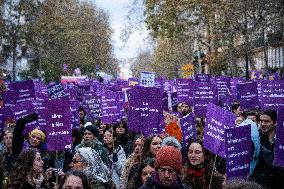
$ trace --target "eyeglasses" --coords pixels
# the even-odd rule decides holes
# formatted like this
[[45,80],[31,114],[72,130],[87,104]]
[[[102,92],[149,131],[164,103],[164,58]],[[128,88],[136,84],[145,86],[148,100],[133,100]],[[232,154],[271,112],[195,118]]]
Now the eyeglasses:
[[80,163],[78,162],[83,162],[85,161],[81,161],[74,159],[72,159],[72,163],[75,164]]
[[176,170],[175,169],[171,169],[159,168],[158,171],[159,173],[164,174],[167,172],[169,172],[167,173],[171,175],[176,173]]

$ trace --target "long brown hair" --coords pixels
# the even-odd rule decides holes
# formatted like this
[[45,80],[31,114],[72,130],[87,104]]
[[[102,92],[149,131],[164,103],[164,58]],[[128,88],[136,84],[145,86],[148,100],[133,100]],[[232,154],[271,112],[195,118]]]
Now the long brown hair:
[[20,189],[24,183],[29,179],[27,178],[33,178],[33,164],[36,156],[37,150],[33,148],[31,148],[22,152],[21,153],[18,158],[12,169],[12,171],[9,177],[8,188],[15,189]]

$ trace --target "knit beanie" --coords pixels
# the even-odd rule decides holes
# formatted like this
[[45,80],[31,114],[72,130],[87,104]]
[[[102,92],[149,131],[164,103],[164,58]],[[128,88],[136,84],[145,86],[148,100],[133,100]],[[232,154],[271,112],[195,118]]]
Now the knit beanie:
[[164,146],[159,149],[156,154],[156,158],[155,167],[157,168],[161,166],[169,166],[173,168],[180,173],[181,173],[182,167],[182,155],[180,150],[175,147],[171,146]]
[[96,126],[90,125],[88,127],[87,125],[84,129],[84,131],[87,130],[91,132],[95,137],[98,137],[99,135],[99,131]]

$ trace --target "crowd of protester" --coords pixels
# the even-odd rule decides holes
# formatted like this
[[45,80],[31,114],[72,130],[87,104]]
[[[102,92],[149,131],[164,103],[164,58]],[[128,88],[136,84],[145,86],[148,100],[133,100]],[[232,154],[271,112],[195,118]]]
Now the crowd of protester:
[[[15,121],[7,122],[4,129],[0,147],[0,185],[2,189],[37,189],[42,188],[49,189],[53,188],[72,189],[146,189],[150,188],[197,189],[217,189],[221,188],[228,189],[248,188],[257,189],[265,188],[269,189],[284,188],[284,169],[273,165],[277,119],[277,113],[271,109],[262,112],[258,110],[242,111],[238,102],[232,105],[232,111],[236,115],[235,126],[247,123],[251,124],[252,132],[251,137],[253,149],[251,160],[250,175],[247,180],[236,180],[230,183],[226,178],[226,160],[215,155],[203,147],[203,132],[205,125],[206,118],[196,118],[197,138],[189,141],[187,145],[181,143],[176,139],[164,133],[146,138],[140,133],[129,131],[127,127],[127,120],[111,124],[105,124],[98,120],[91,122],[86,122],[84,109],[80,107],[80,129],[72,129],[73,144],[70,150],[48,153],[46,146],[46,137],[43,131],[35,129],[25,136],[23,131],[27,123],[37,119],[37,115],[33,114]],[[176,110],[182,118],[194,110],[183,101],[177,104]]]

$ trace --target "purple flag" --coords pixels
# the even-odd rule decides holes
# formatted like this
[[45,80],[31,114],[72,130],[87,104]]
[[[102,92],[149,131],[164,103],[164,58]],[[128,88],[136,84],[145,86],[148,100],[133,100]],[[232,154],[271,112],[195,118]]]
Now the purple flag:
[[210,82],[211,75],[207,74],[195,74],[195,81],[200,82]]
[[71,119],[72,115],[70,109],[70,103],[68,99],[64,98],[59,98],[61,99],[55,99],[51,100],[47,103],[48,109],[48,114],[47,135],[47,142],[48,140],[47,147],[48,151],[56,151],[69,149],[71,148],[72,140],[72,121]]
[[274,165],[284,167],[284,110],[282,107],[282,109],[278,111],[278,117],[276,131],[275,151],[274,154]]
[[162,100],[163,94],[162,90],[157,88],[145,87],[136,87],[129,90],[128,95],[129,108],[128,123],[128,129],[134,131],[139,132],[143,132],[145,137],[149,136],[153,134],[154,130],[160,130],[160,124],[163,117],[162,111],[163,105]]
[[120,115],[120,107],[119,105],[120,95],[118,92],[114,92],[108,91],[110,92],[107,92],[102,95],[101,108],[102,121],[105,123],[113,123],[118,121],[121,119]]
[[193,80],[189,79],[176,79],[177,93],[177,97],[179,102],[183,102],[183,101],[187,103],[191,106],[195,105],[194,104],[194,96],[195,82]]
[[235,116],[230,112],[215,105],[211,104],[209,104],[207,108],[206,121],[206,126],[204,130],[204,147],[210,151],[224,158],[226,158],[225,149],[225,129],[229,128],[234,127],[235,123]]
[[248,177],[250,169],[251,149],[251,126],[249,125],[244,125],[246,126],[226,128],[228,129],[225,130],[226,140],[225,138],[226,144],[226,170],[228,180],[237,179],[245,179]]
[[182,129],[183,142],[186,144],[188,144],[190,139],[195,139],[196,137],[196,132],[195,119],[195,115],[192,113],[191,113],[186,116],[181,118],[180,121],[181,131]]
[[205,115],[207,111],[207,105],[210,103],[217,105],[217,90],[215,86],[209,83],[205,82],[197,82],[195,83],[194,100],[194,111],[196,115]]
[[241,109],[253,109],[259,106],[258,100],[258,96],[257,83],[255,82],[250,82],[252,83],[238,84],[237,83],[238,93],[239,91],[240,103]]

